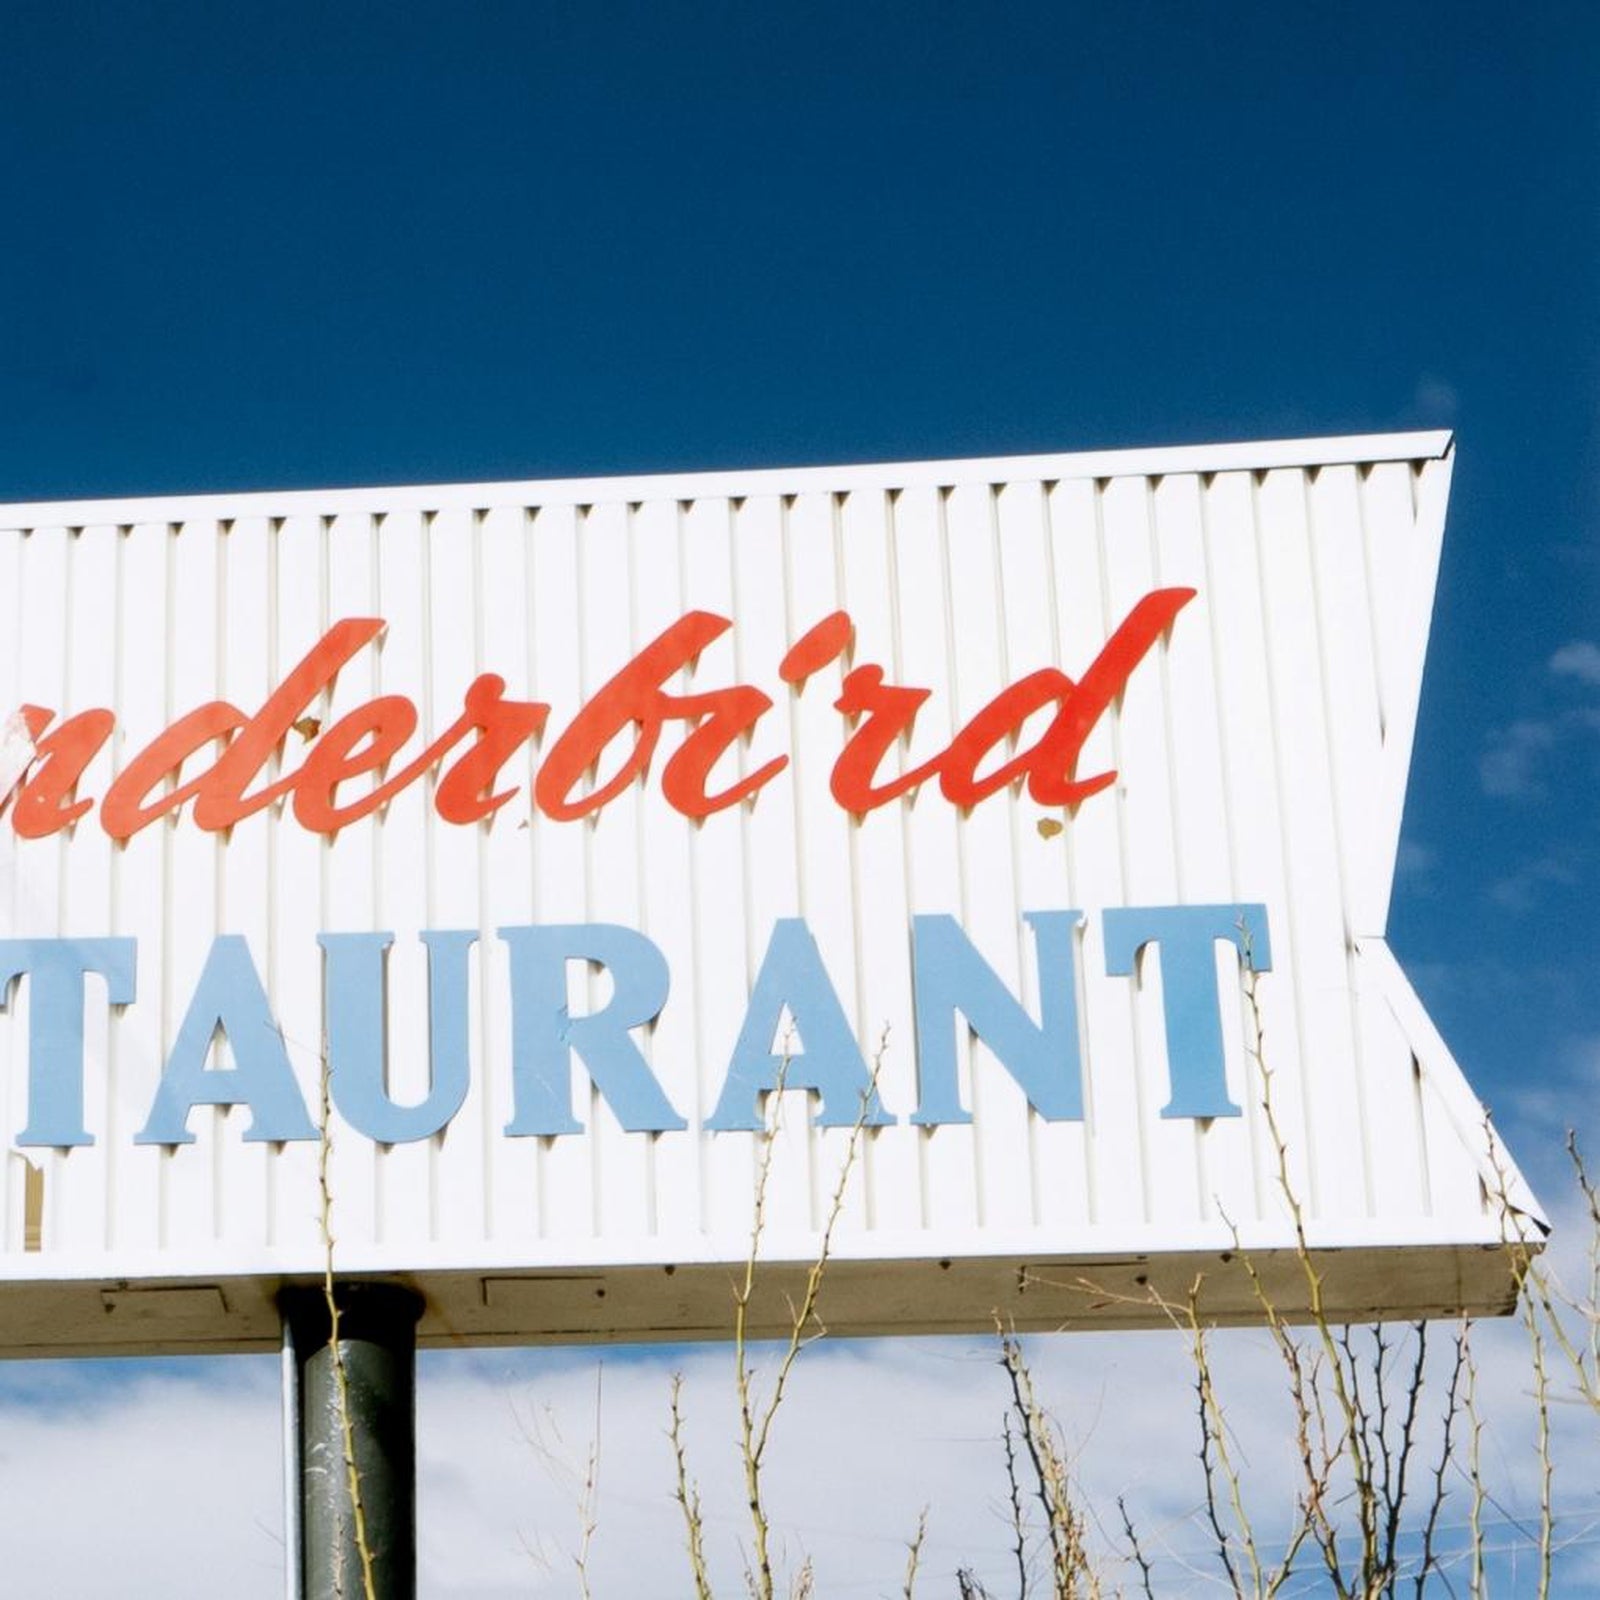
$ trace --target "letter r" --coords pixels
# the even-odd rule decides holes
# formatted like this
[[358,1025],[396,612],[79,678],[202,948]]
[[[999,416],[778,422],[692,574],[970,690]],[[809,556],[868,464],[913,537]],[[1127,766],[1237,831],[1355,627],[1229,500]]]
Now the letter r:
[[[685,1120],[674,1110],[629,1030],[651,1024],[667,1002],[670,970],[658,947],[639,932],[614,924],[504,926],[497,931],[509,948],[512,996],[513,1115],[504,1132],[511,1136],[550,1136],[584,1131],[572,1111],[572,1056],[577,1056],[626,1131],[659,1132],[686,1128]],[[608,1003],[592,1013],[573,1016],[567,1007],[567,964],[582,960],[609,969],[615,989]]]

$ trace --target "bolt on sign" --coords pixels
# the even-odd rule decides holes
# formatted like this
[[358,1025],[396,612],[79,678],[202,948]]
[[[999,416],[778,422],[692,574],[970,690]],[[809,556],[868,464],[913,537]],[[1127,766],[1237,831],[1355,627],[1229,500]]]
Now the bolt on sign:
[[731,1326],[729,1268],[746,1260],[765,1166],[762,1322],[783,1323],[786,1288],[818,1254],[847,1158],[822,1313],[838,1332],[1152,1323],[1198,1280],[1201,1311],[1224,1321],[1259,1315],[1241,1251],[1288,1315],[1308,1294],[1279,1157],[1334,1313],[1354,1317],[1506,1309],[1514,1295],[1506,1216],[1539,1214],[1384,942],[1451,459],[1448,435],[1420,434],[1155,451],[608,480],[246,495],[0,507],[0,872],[1,1350],[17,1353],[259,1348],[277,1342],[276,1290],[323,1268],[322,1134],[338,1271],[406,1280],[426,1296],[422,1343],[723,1337]]

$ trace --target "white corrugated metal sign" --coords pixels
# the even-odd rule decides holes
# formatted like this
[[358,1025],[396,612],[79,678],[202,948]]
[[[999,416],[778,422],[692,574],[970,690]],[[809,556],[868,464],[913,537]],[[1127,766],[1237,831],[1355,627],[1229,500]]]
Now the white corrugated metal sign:
[[812,1260],[853,1138],[824,1314],[844,1330],[1156,1320],[1149,1287],[1183,1293],[1198,1270],[1208,1313],[1250,1316],[1250,1286],[1227,1260],[1242,1245],[1291,1311],[1305,1297],[1253,1040],[1257,1009],[1288,1174],[1341,1315],[1503,1307],[1512,1289],[1499,1196],[1533,1206],[1383,943],[1451,459],[1444,434],[702,476],[24,506],[1,509],[0,980],[6,1164],[0,1234],[0,1345],[8,1350],[241,1347],[275,1340],[274,1290],[323,1266],[318,1123],[324,1060],[332,1095],[327,1182],[338,1271],[407,1276],[427,1294],[423,1341],[719,1335],[730,1327],[727,1266],[748,1253],[764,1118],[782,1101],[766,1194],[769,1318],[781,1322],[786,1267]]

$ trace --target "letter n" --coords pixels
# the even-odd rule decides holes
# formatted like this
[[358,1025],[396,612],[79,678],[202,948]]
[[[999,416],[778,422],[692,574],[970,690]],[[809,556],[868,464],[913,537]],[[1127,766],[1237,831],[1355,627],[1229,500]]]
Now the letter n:
[[1030,1105],[1047,1121],[1081,1120],[1083,1116],[1081,1053],[1076,990],[1076,929],[1083,919],[1080,911],[1026,912],[1024,917],[1034,934],[1039,976],[1041,1019],[1036,1025],[950,915],[941,914],[913,918],[914,975],[919,1104],[911,1120],[921,1126],[971,1123],[971,1115],[961,1103],[957,1063],[956,1011],[1025,1093]]

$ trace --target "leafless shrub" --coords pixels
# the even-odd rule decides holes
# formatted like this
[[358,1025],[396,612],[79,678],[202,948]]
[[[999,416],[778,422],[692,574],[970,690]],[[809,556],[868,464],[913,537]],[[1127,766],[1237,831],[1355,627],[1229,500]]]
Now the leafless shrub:
[[1089,1551],[1085,1516],[1076,1502],[1064,1446],[1049,1417],[1038,1400],[1019,1340],[1002,1328],[1000,1362],[1008,1377],[1012,1407],[1005,1426],[1007,1466],[1017,1539],[1019,1598],[1028,1594],[1028,1572],[1018,1452],[1012,1446],[1012,1423],[1021,1446],[1020,1463],[1027,1467],[1032,1494],[1042,1509],[1050,1564],[1051,1593],[1058,1600],[1100,1600],[1102,1586]]

